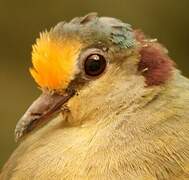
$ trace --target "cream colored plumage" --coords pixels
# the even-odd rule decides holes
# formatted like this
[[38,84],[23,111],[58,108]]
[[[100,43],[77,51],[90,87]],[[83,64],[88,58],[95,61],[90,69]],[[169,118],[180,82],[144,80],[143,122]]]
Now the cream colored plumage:
[[134,48],[122,49],[117,53],[110,51],[108,58],[111,59],[104,73],[100,77],[80,86],[76,94],[66,102],[62,111],[59,115],[48,123],[41,127],[33,130],[25,136],[2,170],[0,177],[3,180],[15,180],[38,179],[51,180],[55,179],[78,180],[91,180],[95,179],[104,180],[157,180],[185,180],[189,178],[189,80],[181,75],[179,71],[175,68],[172,69],[172,74],[167,81],[159,85],[153,85],[147,86],[145,76],[138,69],[138,64],[141,58],[138,48]]

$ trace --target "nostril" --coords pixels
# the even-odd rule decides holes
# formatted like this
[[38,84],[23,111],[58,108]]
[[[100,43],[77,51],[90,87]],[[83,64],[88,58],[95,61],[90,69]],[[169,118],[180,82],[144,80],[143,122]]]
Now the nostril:
[[42,113],[35,112],[31,112],[31,115],[34,116],[42,116]]

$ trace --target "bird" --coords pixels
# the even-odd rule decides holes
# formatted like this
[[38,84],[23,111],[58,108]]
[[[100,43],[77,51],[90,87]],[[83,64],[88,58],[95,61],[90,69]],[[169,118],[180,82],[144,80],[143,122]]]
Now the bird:
[[183,180],[189,179],[189,80],[183,75],[169,55],[167,48],[155,39],[144,34],[142,30],[134,28],[129,24],[115,18],[100,16],[96,13],[90,13],[84,16],[77,17],[68,22],[62,21],[49,30],[41,33],[32,47],[32,64],[29,70],[38,87],[41,91],[41,95],[31,105],[18,122],[15,129],[15,139],[19,144],[2,169],[0,176],[0,180],[48,180],[63,179],[70,180]]

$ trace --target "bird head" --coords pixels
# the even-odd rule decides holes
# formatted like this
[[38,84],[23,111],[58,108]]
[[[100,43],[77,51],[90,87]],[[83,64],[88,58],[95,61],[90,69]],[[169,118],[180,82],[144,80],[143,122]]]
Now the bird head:
[[15,132],[17,140],[41,124],[50,120],[55,114],[69,110],[71,114],[68,119],[70,125],[78,125],[94,121],[98,123],[107,118],[110,111],[119,115],[124,108],[130,111],[135,109],[139,104],[145,104],[160,91],[166,83],[172,76],[173,64],[167,55],[166,49],[154,40],[146,38],[140,31],[133,30],[129,24],[124,23],[118,19],[107,17],[98,17],[96,13],[91,13],[83,17],[79,17],[75,18],[69,22],[61,22],[49,31],[43,32],[33,45],[32,58],[33,67],[30,68],[30,73],[42,91],[42,95],[32,104],[17,124]]

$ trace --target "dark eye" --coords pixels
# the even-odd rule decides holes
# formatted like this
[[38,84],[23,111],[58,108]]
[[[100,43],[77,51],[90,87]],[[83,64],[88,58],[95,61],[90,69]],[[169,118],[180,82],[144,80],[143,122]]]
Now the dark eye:
[[86,60],[85,61],[84,65],[85,73],[90,76],[97,76],[99,75],[105,70],[106,66],[106,62],[105,58],[101,55],[97,54],[93,54],[89,56],[88,56]]

